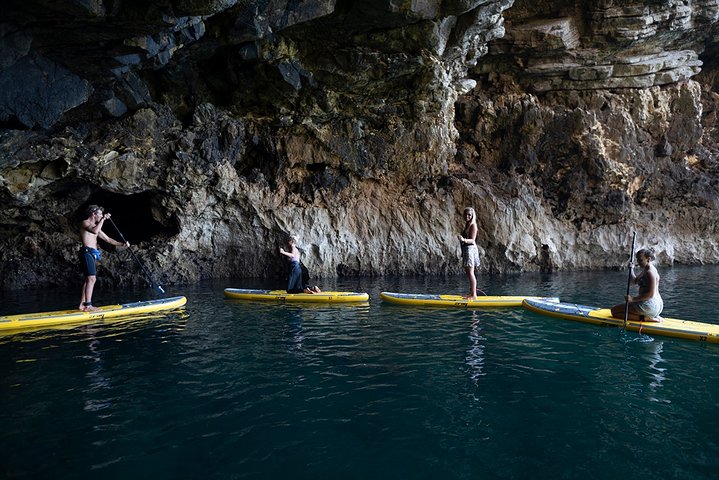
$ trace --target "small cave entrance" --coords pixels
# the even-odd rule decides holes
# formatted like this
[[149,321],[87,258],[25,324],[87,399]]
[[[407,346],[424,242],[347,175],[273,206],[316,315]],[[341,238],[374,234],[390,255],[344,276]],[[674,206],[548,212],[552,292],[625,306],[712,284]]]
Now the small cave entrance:
[[[77,216],[84,219],[87,207],[91,205],[98,205],[104,208],[105,212],[110,213],[113,221],[126,240],[133,244],[137,244],[157,237],[168,238],[179,234],[179,223],[176,217],[165,210],[161,205],[160,196],[152,192],[145,192],[127,195],[119,194],[103,190],[98,190],[89,197],[77,210]],[[102,230],[111,237],[121,241],[120,235],[110,222],[106,222]]]

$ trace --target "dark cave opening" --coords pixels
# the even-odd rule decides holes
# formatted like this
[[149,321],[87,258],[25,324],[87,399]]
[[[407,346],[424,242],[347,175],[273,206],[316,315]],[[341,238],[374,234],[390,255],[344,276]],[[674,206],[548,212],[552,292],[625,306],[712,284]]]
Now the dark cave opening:
[[[79,218],[84,218],[87,207],[94,204],[103,207],[106,212],[111,214],[111,218],[125,239],[132,244],[137,244],[158,237],[167,238],[177,235],[179,231],[179,223],[176,217],[165,212],[160,204],[158,195],[152,192],[143,192],[135,194],[125,195],[102,190],[98,190],[90,196],[86,202],[79,207],[76,213]],[[113,226],[111,222],[106,222],[102,230],[112,238],[121,241],[121,235]]]

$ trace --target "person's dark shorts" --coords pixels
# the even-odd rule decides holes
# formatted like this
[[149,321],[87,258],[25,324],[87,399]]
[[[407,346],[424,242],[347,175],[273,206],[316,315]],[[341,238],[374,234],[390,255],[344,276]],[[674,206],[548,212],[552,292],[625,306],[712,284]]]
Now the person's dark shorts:
[[98,261],[102,258],[99,250],[88,247],[83,246],[79,252],[79,256],[81,269],[85,276],[94,276],[97,274],[96,263]]

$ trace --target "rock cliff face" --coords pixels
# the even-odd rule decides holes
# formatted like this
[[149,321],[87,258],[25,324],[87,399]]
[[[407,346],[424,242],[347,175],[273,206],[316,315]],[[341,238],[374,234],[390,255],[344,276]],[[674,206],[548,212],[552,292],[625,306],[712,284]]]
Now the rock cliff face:
[[[656,246],[662,263],[719,262],[716,62],[719,1],[591,1],[431,0],[404,2],[389,0],[217,0],[95,1],[11,0],[0,23],[0,288],[76,283],[77,224],[86,205],[103,204],[141,257],[165,284],[212,277],[280,275],[283,265],[276,249],[290,232],[299,236],[305,264],[318,276],[460,272],[457,236],[463,207],[473,205],[478,213],[485,271],[532,270],[548,265],[566,269],[615,267],[627,261],[630,229],[637,228],[640,244]],[[103,277],[117,283],[141,282],[140,272],[125,252],[105,256]]]

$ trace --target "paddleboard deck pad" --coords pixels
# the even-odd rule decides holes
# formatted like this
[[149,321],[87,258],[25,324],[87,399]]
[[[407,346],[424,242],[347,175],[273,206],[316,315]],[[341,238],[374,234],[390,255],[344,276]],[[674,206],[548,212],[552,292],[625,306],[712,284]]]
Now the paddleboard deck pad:
[[294,303],[341,303],[364,302],[369,301],[369,297],[368,293],[354,292],[329,291],[314,294],[302,293],[296,293],[290,294],[283,290],[269,290],[247,289],[227,288],[223,291],[226,297],[234,299],[254,301],[270,301]]
[[390,303],[413,306],[435,306],[464,308],[503,307],[521,307],[523,299],[532,298],[541,298],[551,301],[559,302],[558,298],[518,296],[478,296],[476,300],[469,300],[459,295],[439,294],[415,294],[388,292],[380,292],[381,299]]
[[[715,343],[719,343],[719,325],[669,318],[663,318],[661,322],[629,320],[625,329],[651,335],[666,336]],[[570,320],[604,326],[624,327],[624,319],[612,317],[610,309],[566,303],[555,303],[534,299],[526,299],[523,303],[523,307],[533,312],[557,318]]]
[[182,307],[187,301],[185,296],[177,296],[168,298],[113,305],[101,306],[98,311],[87,312],[76,310],[69,310],[4,316],[0,316],[0,330],[17,330],[77,323],[83,323],[110,318],[123,317],[176,309]]

